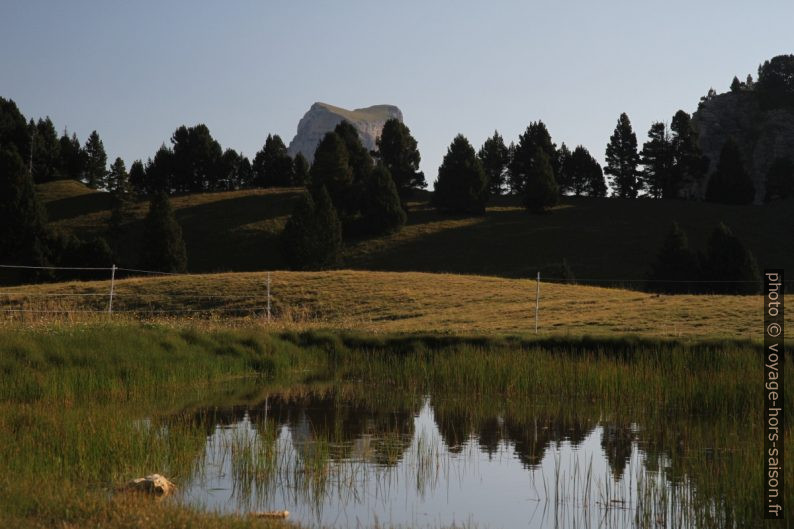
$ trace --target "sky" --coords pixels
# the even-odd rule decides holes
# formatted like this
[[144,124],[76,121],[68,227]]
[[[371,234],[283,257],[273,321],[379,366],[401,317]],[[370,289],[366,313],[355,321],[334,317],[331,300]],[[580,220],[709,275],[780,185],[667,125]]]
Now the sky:
[[476,148],[497,129],[509,144],[534,120],[544,120],[556,144],[585,145],[600,162],[620,112],[628,113],[641,145],[653,121],[668,121],[679,108],[692,113],[710,87],[726,92],[734,75],[756,74],[759,63],[776,55],[794,53],[794,2],[771,0],[762,3],[702,0],[653,2],[639,1],[389,1],[166,1],[0,0],[0,97],[13,99],[27,118],[50,116],[59,132],[67,128],[83,141],[95,129],[103,140],[109,159],[146,160],[181,125],[206,124],[217,141],[252,158],[269,133],[279,134],[288,145],[302,116],[316,100],[351,109],[378,104],[397,104],[418,143],[427,180],[432,183],[453,136],[462,132]]

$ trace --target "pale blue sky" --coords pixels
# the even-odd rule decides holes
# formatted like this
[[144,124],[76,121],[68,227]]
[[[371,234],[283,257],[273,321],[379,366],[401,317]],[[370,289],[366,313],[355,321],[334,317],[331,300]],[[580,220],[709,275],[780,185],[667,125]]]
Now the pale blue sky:
[[62,1],[0,0],[0,96],[13,98],[27,117],[51,116],[59,132],[66,126],[84,141],[93,128],[101,134],[110,158],[145,159],[182,124],[206,123],[219,143],[253,157],[269,132],[280,134],[287,144],[295,134],[298,121],[315,100],[351,108],[387,103],[399,106],[420,147],[423,169],[431,183],[449,143],[457,133],[464,133],[477,147],[497,128],[509,143],[533,120],[543,119],[556,143],[583,144],[600,160],[619,113],[628,112],[641,143],[652,121],[668,121],[679,107],[691,113],[710,86],[725,92],[734,75],[756,74],[758,63],[780,53],[794,53],[794,2],[668,1],[447,2],[305,1]]

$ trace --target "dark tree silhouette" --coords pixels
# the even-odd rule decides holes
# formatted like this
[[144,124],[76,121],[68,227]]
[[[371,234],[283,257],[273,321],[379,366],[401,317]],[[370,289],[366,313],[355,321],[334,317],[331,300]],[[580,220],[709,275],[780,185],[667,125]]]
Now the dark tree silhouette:
[[459,134],[454,139],[449,147],[440,167],[432,198],[432,204],[438,209],[446,212],[468,214],[484,214],[488,196],[488,181],[480,160],[475,153],[474,149],[464,136]]
[[641,155],[643,169],[641,174],[642,184],[652,198],[674,198],[675,190],[672,184],[673,176],[673,155],[672,144],[664,123],[658,122],[652,124],[648,134],[649,140],[644,143]]
[[794,106],[794,55],[779,55],[765,62],[759,66],[756,89],[760,96],[762,106],[766,108],[774,108],[784,106]]
[[134,194],[140,195],[144,195],[148,193],[145,168],[141,160],[135,160],[131,165],[129,171],[129,180],[131,188]]
[[479,151],[478,155],[488,180],[488,190],[491,195],[500,195],[505,191],[506,175],[509,159],[509,153],[502,137],[497,131],[494,131],[494,135],[486,140]]
[[709,293],[726,294],[756,294],[760,288],[760,276],[757,263],[753,255],[725,224],[721,223],[712,233],[708,241],[707,252],[703,260],[702,271],[704,290]]
[[427,188],[424,174],[419,169],[421,157],[417,147],[417,142],[411,135],[409,128],[396,118],[391,118],[385,123],[380,136],[376,141],[377,147],[376,157],[382,161],[391,174],[403,202],[412,195],[415,190]]
[[765,200],[770,201],[776,199],[785,199],[794,195],[794,162],[789,158],[778,158],[771,165],[767,175]]
[[637,152],[637,139],[626,113],[622,113],[619,118],[614,132],[606,149],[606,167],[603,171],[612,177],[610,181],[614,196],[625,198],[636,198],[641,187],[638,177],[637,166],[639,162],[639,156]]
[[305,193],[299,198],[291,215],[286,224],[281,236],[282,249],[286,260],[292,269],[311,270],[332,268],[339,263],[342,244],[341,225],[326,188],[322,186],[314,189],[313,194]]
[[148,159],[145,170],[145,186],[146,194],[151,195],[160,192],[170,194],[175,190],[174,173],[174,152],[163,144],[155,154],[154,159]]
[[509,168],[509,185],[513,194],[523,194],[526,189],[536,149],[539,148],[543,150],[548,159],[553,172],[553,176],[557,181],[557,175],[554,166],[558,157],[556,148],[546,127],[542,121],[531,122],[523,134],[519,136],[519,141],[513,152]]
[[66,130],[59,140],[60,151],[59,170],[62,177],[77,180],[81,180],[84,175],[86,160],[85,154],[75,133],[70,136]]
[[601,197],[606,196],[606,185],[601,167],[595,159],[586,148],[580,145],[569,156],[565,161],[563,170],[567,176],[566,179],[569,183],[569,191],[578,196],[585,194],[590,196]]
[[219,143],[213,139],[207,126],[202,124],[191,127],[182,126],[176,129],[171,138],[173,156],[171,168],[172,174],[172,184],[177,192],[200,192],[217,189],[220,176],[218,171],[220,159],[222,155],[222,149]]
[[710,177],[705,198],[709,201],[731,204],[747,204],[753,201],[755,194],[754,183],[745,168],[738,144],[730,137],[725,143],[721,151],[719,160],[716,170]]
[[255,186],[264,187],[274,187],[278,186],[282,187],[292,185],[293,177],[292,158],[287,154],[287,149],[279,135],[268,135],[262,149],[255,156],[252,164],[253,176],[253,182]]
[[390,173],[383,163],[379,162],[367,177],[365,188],[365,195],[367,199],[363,204],[362,217],[363,223],[369,233],[375,235],[393,233],[400,230],[406,221],[406,214],[402,207],[399,195]]
[[690,115],[681,109],[672,117],[671,128],[672,169],[669,189],[663,190],[663,196],[673,198],[688,194],[687,190],[703,179],[709,165],[709,159],[703,155],[698,143],[698,136],[692,124]]
[[557,181],[560,193],[562,195],[574,192],[572,178],[569,172],[571,165],[572,153],[564,142],[563,142],[557,151],[557,157],[556,162],[554,165],[557,169]]
[[44,119],[39,119],[35,126],[32,120],[30,122],[31,134],[33,142],[33,177],[35,182],[39,183],[46,182],[62,178],[60,170],[61,163],[60,142],[53,124],[48,116]]
[[123,201],[128,201],[131,197],[131,187],[129,178],[124,161],[118,156],[111,166],[107,176],[107,187],[109,192],[117,199]]
[[28,161],[31,148],[31,137],[28,123],[13,100],[7,99],[0,97],[0,146],[6,146],[13,145],[16,149],[18,154],[24,161]]
[[334,132],[329,132],[324,137],[316,149],[310,173],[311,187],[318,189],[324,187],[330,196],[336,209],[344,216],[352,209],[351,187],[353,182],[353,174],[349,162],[348,152],[342,139]]
[[559,192],[550,160],[545,151],[541,147],[537,147],[533,156],[529,167],[524,198],[525,205],[530,212],[535,213],[542,213],[558,203],[559,199]]
[[700,273],[696,254],[690,250],[685,232],[674,222],[660,249],[655,262],[652,267],[647,288],[651,291],[671,294],[693,292],[697,290],[697,283]]
[[344,119],[336,126],[334,131],[341,138],[344,143],[348,153],[348,162],[352,170],[353,180],[354,184],[362,184],[364,183],[373,167],[373,160],[368,150],[362,145],[358,131],[354,126]]
[[303,186],[307,185],[309,181],[310,167],[308,161],[303,154],[299,152],[296,155],[293,161],[293,183],[297,186]]
[[103,143],[95,129],[89,136],[84,146],[85,166],[84,178],[87,185],[93,189],[105,188],[107,184],[107,157]]
[[149,211],[144,221],[144,243],[141,266],[151,270],[166,272],[181,273],[186,272],[187,262],[187,256],[181,228],[175,217],[169,198],[164,192],[156,192],[150,202]]

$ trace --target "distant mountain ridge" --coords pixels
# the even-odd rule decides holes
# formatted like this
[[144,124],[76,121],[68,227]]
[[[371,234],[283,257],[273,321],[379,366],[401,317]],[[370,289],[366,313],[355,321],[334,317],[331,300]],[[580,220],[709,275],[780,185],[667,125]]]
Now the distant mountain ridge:
[[363,145],[369,150],[374,150],[376,146],[376,140],[379,136],[386,121],[395,118],[402,122],[404,116],[397,106],[384,104],[351,110],[320,102],[315,102],[298,123],[297,133],[290,143],[288,149],[289,155],[294,157],[300,151],[311,163],[316,148],[325,134],[331,131],[343,120],[350,122],[358,131]]

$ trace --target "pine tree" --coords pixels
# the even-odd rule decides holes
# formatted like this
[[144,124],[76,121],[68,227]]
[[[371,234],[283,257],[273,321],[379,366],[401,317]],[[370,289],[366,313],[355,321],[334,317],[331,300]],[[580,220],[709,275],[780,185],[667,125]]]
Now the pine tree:
[[438,176],[432,198],[432,203],[437,209],[453,213],[468,214],[484,214],[488,196],[488,180],[481,163],[469,141],[464,136],[459,134],[455,137],[448,150],[439,169]]
[[186,250],[181,228],[175,217],[169,198],[163,191],[154,194],[150,201],[149,211],[144,221],[144,231],[145,237],[141,266],[151,270],[176,273],[186,272],[187,262]]
[[31,151],[31,131],[28,123],[26,119],[19,110],[16,104],[13,100],[7,99],[0,97],[0,146],[7,146],[11,145],[15,146],[18,154],[26,163],[28,161]]
[[287,154],[287,149],[279,135],[271,135],[269,134],[262,149],[255,156],[252,166],[254,185],[264,187],[282,187],[292,185],[293,175],[292,158]]
[[150,158],[147,162],[145,169],[145,184],[146,194],[153,195],[159,192],[164,192],[170,195],[174,190],[175,185],[174,180],[174,152],[163,144],[155,154],[154,159]]
[[529,179],[535,153],[537,148],[543,149],[549,162],[555,182],[557,181],[557,173],[554,166],[558,157],[557,150],[543,121],[531,122],[525,132],[519,136],[519,142],[515,147],[511,161],[509,174],[511,191],[517,194],[524,194]]
[[171,138],[172,147],[171,170],[171,184],[177,192],[200,192],[217,189],[222,176],[219,172],[222,149],[220,145],[212,136],[207,126],[202,123],[191,127],[181,126],[175,130]]
[[56,180],[62,177],[60,171],[61,163],[60,142],[53,124],[48,116],[44,119],[40,119],[34,126],[32,119],[30,123],[33,145],[33,177],[35,182],[40,183]]
[[692,188],[694,184],[702,180],[708,168],[709,160],[703,155],[698,143],[698,136],[692,124],[690,115],[680,109],[673,117],[671,124],[672,169],[669,190],[663,190],[663,197],[675,198],[686,195],[685,191]]
[[78,180],[82,179],[85,171],[85,154],[75,133],[70,136],[65,129],[59,141],[60,149],[59,172],[63,178]]
[[569,183],[569,191],[578,196],[585,194],[590,196],[601,197],[605,196],[606,192],[606,185],[601,167],[585,147],[578,145],[566,160],[563,170],[566,174],[566,179]]
[[559,192],[550,161],[546,153],[541,147],[537,147],[533,156],[530,167],[528,172],[529,176],[527,180],[525,192],[525,205],[530,212],[535,213],[542,213],[558,203],[559,199]]
[[376,155],[384,164],[390,172],[403,202],[412,195],[415,190],[427,188],[424,174],[419,169],[421,157],[417,147],[417,142],[411,135],[409,128],[399,120],[395,118],[391,118],[385,123],[380,136],[376,141],[377,147]]
[[390,173],[383,163],[379,162],[368,176],[365,188],[365,195],[367,199],[363,204],[362,216],[363,223],[371,235],[378,235],[398,232],[406,222],[406,214],[402,207],[399,195]]
[[649,141],[645,142],[641,154],[641,160],[643,165],[642,176],[642,186],[647,190],[649,195],[654,198],[674,198],[675,192],[671,184],[673,177],[673,157],[672,144],[664,123],[657,122],[652,124],[648,133]]
[[309,180],[310,167],[308,161],[303,154],[299,152],[296,155],[293,161],[293,185],[298,186],[305,186],[308,184]]
[[118,156],[110,168],[107,178],[107,184],[108,190],[114,197],[123,202],[131,200],[131,188],[129,176],[124,161]]
[[615,130],[606,149],[606,161],[607,165],[604,172],[612,177],[610,182],[612,186],[614,195],[623,198],[636,198],[641,187],[637,177],[638,173],[639,156],[637,152],[637,139],[626,113],[622,113],[618,120]]
[[658,292],[674,294],[692,292],[696,290],[696,282],[699,276],[699,269],[696,255],[690,250],[685,232],[674,222],[659,251],[649,277],[648,290]]
[[497,131],[494,131],[494,135],[486,140],[479,151],[478,155],[488,180],[488,190],[490,195],[497,196],[502,194],[505,188],[507,167],[509,162],[509,153],[502,137]]
[[573,186],[572,176],[569,171],[572,157],[572,153],[564,142],[557,151],[557,159],[555,164],[553,164],[557,169],[557,181],[561,196],[574,191]]
[[353,181],[353,174],[349,164],[348,152],[342,139],[334,132],[329,132],[323,138],[316,149],[310,173],[311,187],[318,188],[325,187],[330,195],[335,207],[343,215],[352,209],[350,192]]
[[731,93],[732,92],[738,92],[742,90],[743,86],[741,82],[738,78],[735,75],[730,86]]
[[146,179],[146,175],[144,166],[141,160],[135,160],[130,167],[128,177],[131,189],[134,194],[141,195],[147,194]]
[[766,185],[766,194],[765,199],[767,202],[775,199],[785,199],[794,195],[794,162],[789,158],[777,158],[770,167],[767,174]]
[[299,198],[291,215],[286,224],[281,236],[282,249],[286,260],[292,269],[311,270],[331,268],[337,265],[340,259],[342,243],[341,224],[337,216],[329,195],[325,187],[319,187],[311,194],[305,193]]
[[362,184],[366,181],[369,174],[373,167],[373,160],[368,150],[362,145],[358,131],[354,126],[344,119],[335,127],[334,132],[341,138],[344,143],[348,153],[348,162],[351,168],[353,177],[353,183],[358,184]]
[[46,264],[45,235],[46,217],[44,209],[40,203],[28,168],[20,156],[15,145],[10,143],[6,145],[0,145],[0,255],[24,265],[39,265]]
[[84,147],[85,165],[85,179],[88,186],[94,189],[107,188],[107,157],[103,143],[95,129],[90,135],[86,142]]
[[721,223],[709,237],[707,251],[702,268],[703,284],[706,292],[720,294],[754,294],[758,292],[760,287],[760,276],[757,263],[753,255],[725,224]]
[[738,144],[730,137],[725,143],[721,151],[717,168],[709,180],[706,195],[707,201],[719,202],[729,204],[747,204],[752,202],[755,196],[755,191],[753,182],[745,167]]

